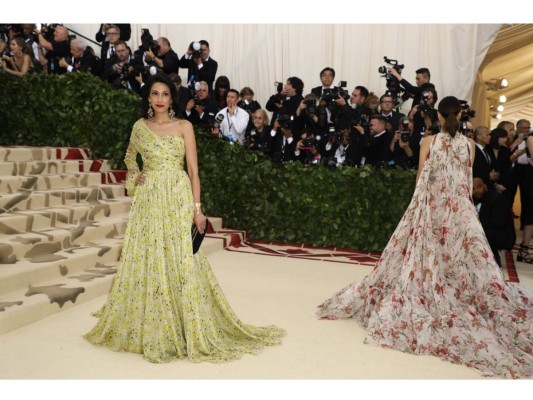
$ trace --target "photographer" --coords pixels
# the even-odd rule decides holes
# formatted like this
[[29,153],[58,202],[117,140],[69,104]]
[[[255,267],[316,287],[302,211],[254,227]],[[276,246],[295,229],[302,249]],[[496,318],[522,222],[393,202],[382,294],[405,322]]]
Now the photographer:
[[278,163],[287,163],[295,161],[297,157],[295,152],[297,143],[293,135],[292,128],[294,118],[292,115],[282,114],[274,121],[273,128],[271,132],[272,140],[272,161]]
[[237,142],[240,144],[244,144],[245,133],[249,120],[249,115],[246,111],[239,107],[237,105],[239,98],[239,92],[234,89],[230,89],[227,94],[226,99],[227,107],[219,111],[217,114],[225,116],[220,125],[221,135],[222,136],[233,142]]
[[336,127],[329,128],[333,131],[327,136],[327,142],[323,148],[322,156],[323,164],[324,165],[330,168],[335,168],[339,166],[355,166],[360,164],[362,154],[360,149],[354,141],[357,137],[358,134],[352,132],[347,121],[337,123]]
[[245,87],[241,89],[240,94],[241,99],[237,105],[241,108],[248,112],[250,116],[249,124],[247,129],[253,129],[253,120],[252,116],[257,110],[262,109],[260,105],[257,101],[253,99],[254,95],[253,90],[249,87]]
[[85,44],[81,39],[73,39],[70,43],[70,50],[72,57],[62,58],[59,61],[59,66],[66,69],[69,72],[87,72],[99,77],[101,76],[103,67],[99,58],[95,56],[93,49]]
[[437,92],[433,89],[428,89],[422,93],[420,104],[414,106],[409,113],[409,117],[413,118],[415,136],[419,134],[421,139],[425,134],[436,134],[439,132],[437,111],[434,107],[438,99]]
[[390,159],[391,154],[389,146],[390,144],[391,138],[386,129],[387,121],[384,117],[378,114],[374,114],[370,120],[370,135],[366,144],[363,150],[363,156],[360,164],[366,165],[381,166],[386,164]]
[[405,115],[394,110],[393,111],[394,103],[393,96],[388,92],[381,96],[380,101],[380,114],[386,118],[387,122],[387,130],[389,133],[396,132],[399,128],[400,122],[405,116]]
[[[124,41],[119,41],[115,43],[115,55],[110,58],[106,61],[102,78],[106,81],[112,84],[115,89],[122,89],[136,92],[136,93],[140,94],[140,83],[136,76],[134,68],[131,64],[132,58],[130,54],[130,50]],[[140,71],[139,73],[136,75],[140,75]]]
[[101,54],[100,58],[104,64],[110,58],[116,54],[115,45],[120,41],[121,31],[119,27],[115,25],[108,24],[105,31],[106,39],[102,44],[101,50]]
[[393,136],[389,147],[391,154],[390,159],[392,164],[405,168],[417,168],[418,164],[418,157],[420,149],[420,140],[415,138],[413,134],[414,130],[414,126],[412,118],[403,117],[401,124],[400,130],[396,130]]
[[320,143],[320,136],[316,136],[312,133],[303,132],[300,136],[300,138],[297,142],[295,150],[296,159],[305,164],[318,165],[321,163],[321,155],[319,151]]
[[178,102],[177,100],[178,105],[177,110],[175,110],[177,118],[185,118],[185,111],[187,104],[191,98],[190,91],[186,88],[182,86],[182,79],[179,74],[175,73],[170,73],[169,77],[173,83],[176,88],[177,96]]
[[155,66],[167,74],[175,73],[179,73],[179,59],[177,54],[172,50],[171,45],[168,39],[164,37],[157,38],[157,46],[152,46],[147,48],[145,52],[145,59],[147,63],[153,62]]
[[272,95],[269,99],[266,105],[266,110],[273,112],[272,121],[272,128],[277,118],[282,115],[290,115],[294,117],[299,106],[303,99],[302,92],[303,94],[304,83],[299,77],[291,77],[287,79],[285,86],[277,82],[277,94]]
[[[198,42],[192,42],[188,47],[187,51],[179,61],[179,67],[188,69],[187,85],[191,90],[196,82],[204,81],[208,83],[209,93],[213,92],[213,82],[214,82],[218,67],[218,63],[214,59],[210,58],[210,50],[209,43],[205,40],[201,40]],[[197,45],[198,49],[194,48]]]
[[416,77],[415,77],[417,86],[416,87],[410,84],[409,82],[402,78],[401,74],[393,67],[388,68],[389,73],[397,79],[402,87],[405,89],[405,93],[402,96],[402,100],[406,101],[406,100],[413,97],[412,108],[417,105],[420,104],[423,92],[431,89],[435,90],[435,86],[430,82],[430,73],[429,69],[425,68],[421,68],[416,71]]
[[344,98],[339,98],[336,102],[338,106],[335,119],[347,121],[353,121],[353,125],[359,124],[362,119],[363,121],[363,125],[368,127],[371,111],[367,105],[365,104],[370,94],[367,88],[363,86],[356,86],[352,92],[350,98],[350,104],[347,104]]
[[196,82],[195,86],[196,88],[194,97],[187,102],[185,109],[185,119],[186,119],[196,126],[205,126],[208,122],[208,116],[211,112],[214,116],[218,111],[216,103],[213,99],[209,98],[209,90],[207,82],[202,81],[200,82]]
[[304,100],[300,104],[296,112],[294,127],[294,131],[297,133],[307,132],[315,136],[321,136],[325,135],[327,128],[327,120],[326,107],[319,107],[319,99],[316,94],[311,93],[305,96]]
[[46,39],[42,32],[36,29],[35,32],[38,38],[40,46],[47,51],[45,56],[48,62],[47,72],[50,74],[62,74],[67,72],[65,67],[64,69],[58,65],[60,59],[70,55],[70,48],[68,32],[67,28],[61,25],[57,25],[53,30],[53,39],[50,41]]
[[264,109],[257,109],[252,115],[252,125],[249,124],[245,134],[244,147],[250,150],[260,151],[270,155],[272,151],[271,137],[270,133],[268,116]]

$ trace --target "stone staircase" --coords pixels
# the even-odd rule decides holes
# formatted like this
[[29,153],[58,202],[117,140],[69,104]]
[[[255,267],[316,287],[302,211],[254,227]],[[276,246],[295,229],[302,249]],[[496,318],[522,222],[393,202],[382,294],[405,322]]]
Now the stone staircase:
[[[36,147],[0,147],[0,334],[7,332],[83,302],[108,293],[116,271],[131,202],[122,183],[125,178],[125,171],[112,171],[106,160],[91,160],[89,149]],[[210,217],[209,233],[201,247],[206,254],[225,248],[227,242],[220,218]]]

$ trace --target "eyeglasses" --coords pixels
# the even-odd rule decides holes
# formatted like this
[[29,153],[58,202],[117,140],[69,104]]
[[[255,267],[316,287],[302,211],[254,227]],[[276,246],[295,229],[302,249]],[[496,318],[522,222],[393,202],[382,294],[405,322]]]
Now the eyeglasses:
[[385,100],[380,103],[392,104],[394,102],[392,101]]
[[119,33],[117,32],[106,32],[107,35],[119,35]]
[[517,127],[517,129],[526,129],[528,130],[532,127],[530,126],[519,126],[521,127]]
[[253,119],[258,120],[256,119],[263,120],[264,118],[260,116],[254,116]]

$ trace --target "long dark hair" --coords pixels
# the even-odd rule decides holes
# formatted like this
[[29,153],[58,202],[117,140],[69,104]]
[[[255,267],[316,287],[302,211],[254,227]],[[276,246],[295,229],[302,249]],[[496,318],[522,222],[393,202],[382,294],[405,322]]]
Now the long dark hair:
[[491,138],[490,142],[490,146],[494,149],[499,149],[500,147],[499,142],[499,138],[507,138],[507,132],[505,129],[501,128],[494,128],[490,133]]
[[456,97],[452,96],[448,96],[443,98],[440,102],[438,107],[438,111],[442,116],[445,120],[443,128],[443,131],[448,133],[454,138],[459,130],[460,123],[457,117],[461,110],[461,103]]
[[149,99],[150,94],[152,86],[156,83],[162,83],[168,86],[171,94],[171,106],[177,116],[179,109],[179,104],[177,92],[176,88],[174,84],[170,78],[165,74],[161,73],[157,73],[149,78],[147,82],[142,89],[142,97],[139,116],[142,118],[148,119]]

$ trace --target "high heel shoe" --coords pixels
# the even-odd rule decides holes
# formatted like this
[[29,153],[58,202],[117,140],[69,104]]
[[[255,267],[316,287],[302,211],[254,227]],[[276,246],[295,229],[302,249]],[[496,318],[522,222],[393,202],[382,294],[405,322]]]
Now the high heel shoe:
[[528,251],[529,247],[529,246],[523,243],[521,243],[518,252],[517,257],[517,261],[533,264],[533,255],[530,255]]

